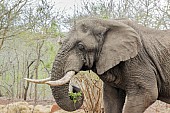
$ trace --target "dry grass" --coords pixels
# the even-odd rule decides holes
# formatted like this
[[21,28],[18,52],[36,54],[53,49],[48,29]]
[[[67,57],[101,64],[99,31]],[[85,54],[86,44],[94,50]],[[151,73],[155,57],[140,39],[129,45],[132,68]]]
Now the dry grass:
[[103,107],[102,103],[103,105],[102,98],[102,81],[93,73],[88,74],[86,73],[80,73],[79,76],[74,78],[77,83],[82,90],[82,91],[84,94],[85,100],[83,104],[83,108],[86,113],[92,112],[93,113],[102,113],[103,111]]

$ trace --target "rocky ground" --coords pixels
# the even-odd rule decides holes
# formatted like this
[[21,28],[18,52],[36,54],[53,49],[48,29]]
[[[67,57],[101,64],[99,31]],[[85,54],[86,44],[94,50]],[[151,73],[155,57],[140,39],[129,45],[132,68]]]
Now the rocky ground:
[[[159,101],[156,102],[145,111],[144,113],[170,113],[170,105],[164,103]],[[69,113],[71,112],[62,111],[64,110],[60,110],[54,113]],[[79,111],[72,112],[75,113],[86,113],[82,110],[77,110]]]
[[[29,101],[25,103],[22,104],[28,104],[29,107],[33,107],[34,108],[39,109],[41,110],[35,110],[37,111],[32,113],[52,113],[51,110],[52,111],[52,110],[56,112],[52,112],[54,113],[71,113],[60,109],[57,105],[54,104],[54,101],[45,100],[43,101],[38,101],[37,105],[35,107],[33,101]],[[145,111],[145,113],[170,113],[170,105],[164,103],[159,101],[156,102]],[[15,107],[16,105],[15,103],[17,102],[12,102],[11,100],[3,98],[0,98],[0,107],[3,106],[7,107],[12,106],[10,105],[14,103]],[[79,110],[72,112],[73,113],[85,113],[83,109],[79,109]],[[29,112],[21,112],[24,113],[29,113]],[[0,113],[5,113],[1,111],[0,111]],[[44,110],[46,107],[46,111]],[[6,112],[6,113],[10,113],[9,112]],[[11,113],[12,113],[14,112],[10,112]],[[31,109],[33,108],[29,108]],[[57,111],[55,111],[56,109]],[[31,113],[33,112],[30,112]]]
[[144,112],[146,113],[170,113],[170,104],[166,104],[166,103],[159,101],[157,101]]

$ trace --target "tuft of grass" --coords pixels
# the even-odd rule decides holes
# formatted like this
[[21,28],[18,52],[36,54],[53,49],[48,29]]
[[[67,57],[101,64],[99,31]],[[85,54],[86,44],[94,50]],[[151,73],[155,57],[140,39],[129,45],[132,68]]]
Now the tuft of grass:
[[69,92],[69,96],[71,100],[73,100],[74,105],[78,100],[78,97],[82,96],[82,92],[72,93],[74,92]]

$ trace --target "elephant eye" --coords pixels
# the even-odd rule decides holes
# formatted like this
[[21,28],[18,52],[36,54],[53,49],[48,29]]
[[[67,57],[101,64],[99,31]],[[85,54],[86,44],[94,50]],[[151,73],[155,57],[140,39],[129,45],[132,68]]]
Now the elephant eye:
[[82,51],[86,50],[85,49],[84,45],[81,43],[78,44],[78,49]]

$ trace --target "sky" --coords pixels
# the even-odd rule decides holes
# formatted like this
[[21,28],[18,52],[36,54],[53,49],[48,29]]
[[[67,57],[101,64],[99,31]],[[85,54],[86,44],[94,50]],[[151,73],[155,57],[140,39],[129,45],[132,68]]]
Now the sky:
[[57,8],[64,8],[73,7],[75,3],[76,4],[80,4],[81,2],[81,0],[51,0],[52,4],[53,3],[57,6],[59,7]]
[[[57,9],[61,10],[61,11],[65,9],[65,10],[68,14],[72,14],[73,13],[74,5],[77,6],[81,7],[81,2],[84,0],[47,0],[52,4],[54,4],[54,7]],[[88,2],[97,2],[97,0],[88,0]]]
[[54,7],[59,10],[64,10],[68,13],[70,13],[68,14],[72,13],[73,10],[72,10],[74,7],[74,5],[80,5],[81,4],[81,0],[48,0],[51,1],[52,4],[54,4]]

